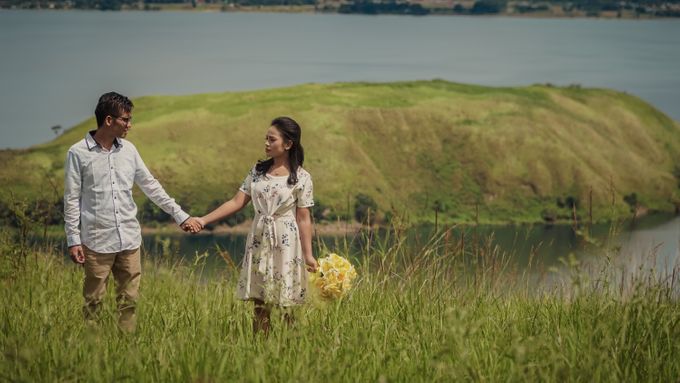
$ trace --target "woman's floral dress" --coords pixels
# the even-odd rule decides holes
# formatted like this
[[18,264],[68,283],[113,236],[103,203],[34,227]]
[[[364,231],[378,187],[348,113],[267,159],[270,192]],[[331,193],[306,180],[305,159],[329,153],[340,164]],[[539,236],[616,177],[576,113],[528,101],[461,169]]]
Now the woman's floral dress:
[[307,290],[307,275],[296,218],[296,207],[313,207],[313,186],[310,174],[300,166],[297,171],[298,181],[296,185],[287,185],[288,176],[258,175],[253,167],[239,189],[251,197],[255,215],[247,241],[237,291],[237,298],[244,300],[258,299],[268,304],[283,306],[290,306],[304,303]]

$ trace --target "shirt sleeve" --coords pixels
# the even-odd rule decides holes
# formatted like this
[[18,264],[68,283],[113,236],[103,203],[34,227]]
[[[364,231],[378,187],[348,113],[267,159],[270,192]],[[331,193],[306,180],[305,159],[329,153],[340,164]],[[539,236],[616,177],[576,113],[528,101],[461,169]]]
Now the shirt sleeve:
[[80,228],[80,215],[81,209],[80,205],[81,199],[81,192],[82,180],[80,162],[78,157],[73,151],[69,150],[66,160],[65,167],[64,196],[64,213],[65,229],[68,247],[81,245]]
[[313,191],[313,183],[310,175],[307,174],[299,180],[300,183],[297,194],[297,207],[303,208],[308,207],[314,206]]
[[178,225],[181,224],[190,217],[166,192],[160,183],[151,173],[145,165],[139,153],[135,150],[136,165],[135,174],[135,182],[149,199],[161,209],[172,217]]
[[249,172],[242,183],[239,189],[241,191],[246,194],[246,195],[251,196],[251,184],[255,175],[256,170],[254,166]]

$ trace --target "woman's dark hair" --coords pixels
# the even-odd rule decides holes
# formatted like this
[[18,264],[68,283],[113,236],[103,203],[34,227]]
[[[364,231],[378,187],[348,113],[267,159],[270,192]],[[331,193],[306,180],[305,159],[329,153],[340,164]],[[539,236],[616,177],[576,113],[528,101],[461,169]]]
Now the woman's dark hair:
[[[304,161],[304,151],[300,142],[301,138],[301,129],[297,122],[288,117],[279,117],[274,119],[271,123],[281,134],[284,140],[291,141],[292,145],[288,151],[288,156],[290,172],[287,182],[291,186],[296,184],[298,180],[297,173],[298,167],[302,166]],[[273,157],[269,159],[259,161],[256,165],[256,172],[261,175],[266,174],[274,163]]]
[[97,122],[97,127],[101,127],[107,115],[110,115],[114,117],[120,117],[121,114],[130,112],[134,106],[131,100],[124,96],[115,92],[104,93],[99,99],[95,111],[95,115]]

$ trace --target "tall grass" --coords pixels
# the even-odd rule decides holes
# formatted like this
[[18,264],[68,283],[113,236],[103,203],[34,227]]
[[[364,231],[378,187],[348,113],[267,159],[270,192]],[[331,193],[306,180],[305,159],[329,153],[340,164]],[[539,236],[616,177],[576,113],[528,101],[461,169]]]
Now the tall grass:
[[[640,276],[630,289],[602,288],[604,272],[592,284],[575,277],[564,287],[538,292],[489,240],[465,243],[444,231],[423,240],[421,247],[405,246],[405,233],[397,228],[388,241],[367,235],[357,267],[360,277],[350,295],[341,301],[328,304],[314,302],[296,310],[296,324],[288,328],[276,314],[269,338],[252,336],[250,305],[234,299],[236,273],[228,266],[215,278],[202,278],[201,262],[173,264],[147,255],[142,282],[137,333],[125,335],[117,330],[113,294],[110,288],[106,308],[100,323],[89,327],[81,320],[82,269],[65,261],[56,251],[33,249],[30,257],[15,260],[17,244],[4,236],[0,261],[0,378],[7,381],[163,381],[348,381],[676,381],[680,375],[680,314],[676,285]],[[607,280],[612,287],[621,282]]]

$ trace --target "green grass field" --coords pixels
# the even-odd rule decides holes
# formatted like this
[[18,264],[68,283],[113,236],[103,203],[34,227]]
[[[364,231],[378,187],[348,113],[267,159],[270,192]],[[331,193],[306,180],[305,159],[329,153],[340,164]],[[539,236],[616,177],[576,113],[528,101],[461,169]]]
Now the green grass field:
[[461,253],[441,235],[419,248],[406,247],[399,237],[388,246],[369,242],[357,265],[359,278],[350,295],[340,302],[323,305],[313,302],[295,311],[296,324],[289,328],[275,314],[273,331],[268,338],[253,336],[251,329],[251,305],[234,299],[235,275],[231,269],[210,278],[201,278],[201,264],[175,264],[163,260],[163,254],[146,255],[141,290],[138,332],[125,335],[116,329],[113,296],[110,288],[107,309],[98,325],[87,326],[80,317],[82,270],[49,250],[29,249],[21,259],[21,247],[5,234],[0,261],[0,379],[13,382],[102,381],[212,382],[233,381],[259,382],[272,381],[349,382],[366,381],[457,381],[522,382],[526,381],[673,382],[680,376],[680,313],[676,276],[662,284],[644,274],[625,290],[603,273],[587,278],[576,269],[566,270],[566,286],[540,291],[527,284],[521,273],[508,267],[502,255],[473,246]]
[[[558,198],[574,197],[580,201],[579,214],[585,217],[591,189],[594,219],[603,220],[630,213],[623,197],[635,192],[642,207],[669,211],[679,204],[680,125],[638,98],[612,90],[537,85],[526,87],[485,87],[434,80],[413,82],[312,84],[250,92],[144,97],[135,100],[135,123],[128,137],[138,148],[148,166],[169,192],[196,214],[202,214],[214,200],[224,200],[234,194],[249,168],[263,156],[263,136],[272,118],[287,114],[302,124],[307,167],[315,180],[315,198],[341,215],[349,211],[357,193],[368,194],[377,201],[381,214],[390,211],[407,215],[414,221],[433,221],[436,200],[444,208],[438,219],[450,222],[479,222],[540,221],[544,211],[569,216],[571,212],[555,205]],[[92,117],[48,143],[24,150],[0,151],[0,181],[5,187],[0,199],[7,200],[10,190],[17,196],[52,199],[60,197],[66,149],[96,126]]]

